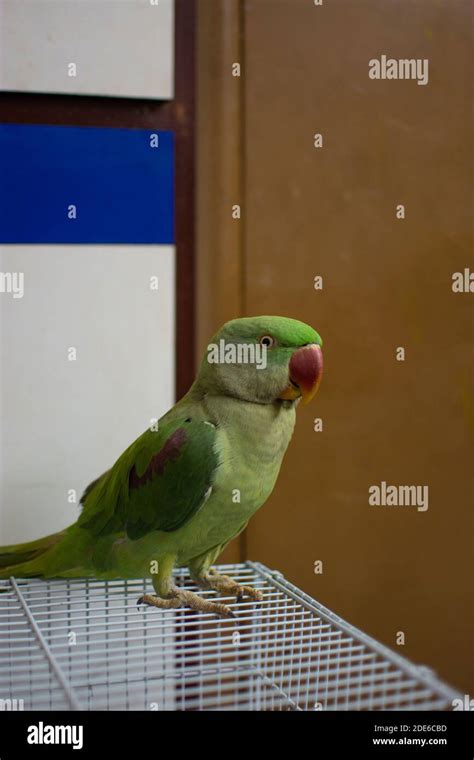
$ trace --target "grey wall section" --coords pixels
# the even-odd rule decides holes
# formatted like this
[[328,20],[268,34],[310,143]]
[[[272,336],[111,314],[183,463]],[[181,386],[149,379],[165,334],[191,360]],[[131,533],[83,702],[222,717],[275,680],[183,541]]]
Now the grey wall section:
[[[0,272],[24,272],[24,297],[18,298],[7,292],[0,293],[0,392],[1,442],[0,544],[24,541],[62,529],[76,520],[79,506],[70,499],[69,490],[76,490],[78,499],[85,486],[109,467],[128,445],[175,402],[175,252],[173,246],[4,246],[0,247]],[[77,360],[70,361],[70,348],[76,348]],[[158,276],[158,291],[153,288]]]

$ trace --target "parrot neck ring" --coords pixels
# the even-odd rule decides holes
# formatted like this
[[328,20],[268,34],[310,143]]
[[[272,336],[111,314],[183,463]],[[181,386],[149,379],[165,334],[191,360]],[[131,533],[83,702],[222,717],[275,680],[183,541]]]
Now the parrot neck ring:
[[323,356],[320,346],[316,344],[309,344],[295,350],[289,362],[289,373],[288,384],[285,389],[281,392],[278,398],[282,400],[294,400],[302,396],[304,405],[310,402],[317,391],[321,381],[323,370]]

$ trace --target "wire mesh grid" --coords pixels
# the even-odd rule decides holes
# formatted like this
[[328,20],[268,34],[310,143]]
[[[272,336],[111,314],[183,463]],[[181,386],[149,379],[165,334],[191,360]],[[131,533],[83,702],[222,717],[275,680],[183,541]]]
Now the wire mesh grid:
[[[239,582],[262,590],[263,602],[228,600],[236,617],[228,620],[186,609],[161,610],[136,607],[137,598],[145,592],[154,593],[148,580],[121,581],[12,579],[0,583],[0,709],[175,710],[364,710],[451,709],[452,700],[460,695],[435,677],[430,669],[414,665],[338,617],[275,572],[256,562],[220,566],[218,570]],[[197,591],[185,569],[176,571],[176,584]]]

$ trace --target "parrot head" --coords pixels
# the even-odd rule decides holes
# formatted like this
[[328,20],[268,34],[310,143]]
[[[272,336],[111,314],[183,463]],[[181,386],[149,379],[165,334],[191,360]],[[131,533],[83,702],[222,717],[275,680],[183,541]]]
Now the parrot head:
[[297,403],[301,398],[305,404],[313,398],[320,384],[323,368],[322,339],[314,329],[301,321],[277,316],[261,316],[250,318],[236,319],[226,323],[212,339],[202,362],[197,382],[206,388],[206,392],[226,395],[243,400],[259,403],[273,403],[282,402]]

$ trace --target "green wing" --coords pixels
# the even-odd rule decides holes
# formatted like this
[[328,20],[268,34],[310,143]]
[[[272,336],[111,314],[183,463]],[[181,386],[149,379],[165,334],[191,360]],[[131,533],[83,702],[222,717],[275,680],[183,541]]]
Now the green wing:
[[149,429],[127,449],[112,468],[87,489],[83,498],[84,507],[78,521],[79,526],[90,530],[97,535],[105,535],[112,532],[124,532],[132,539],[137,539],[154,530],[172,532],[183,526],[199,509],[205,502],[219,463],[215,446],[216,432],[214,425],[205,421],[188,418],[160,421],[157,433]]

